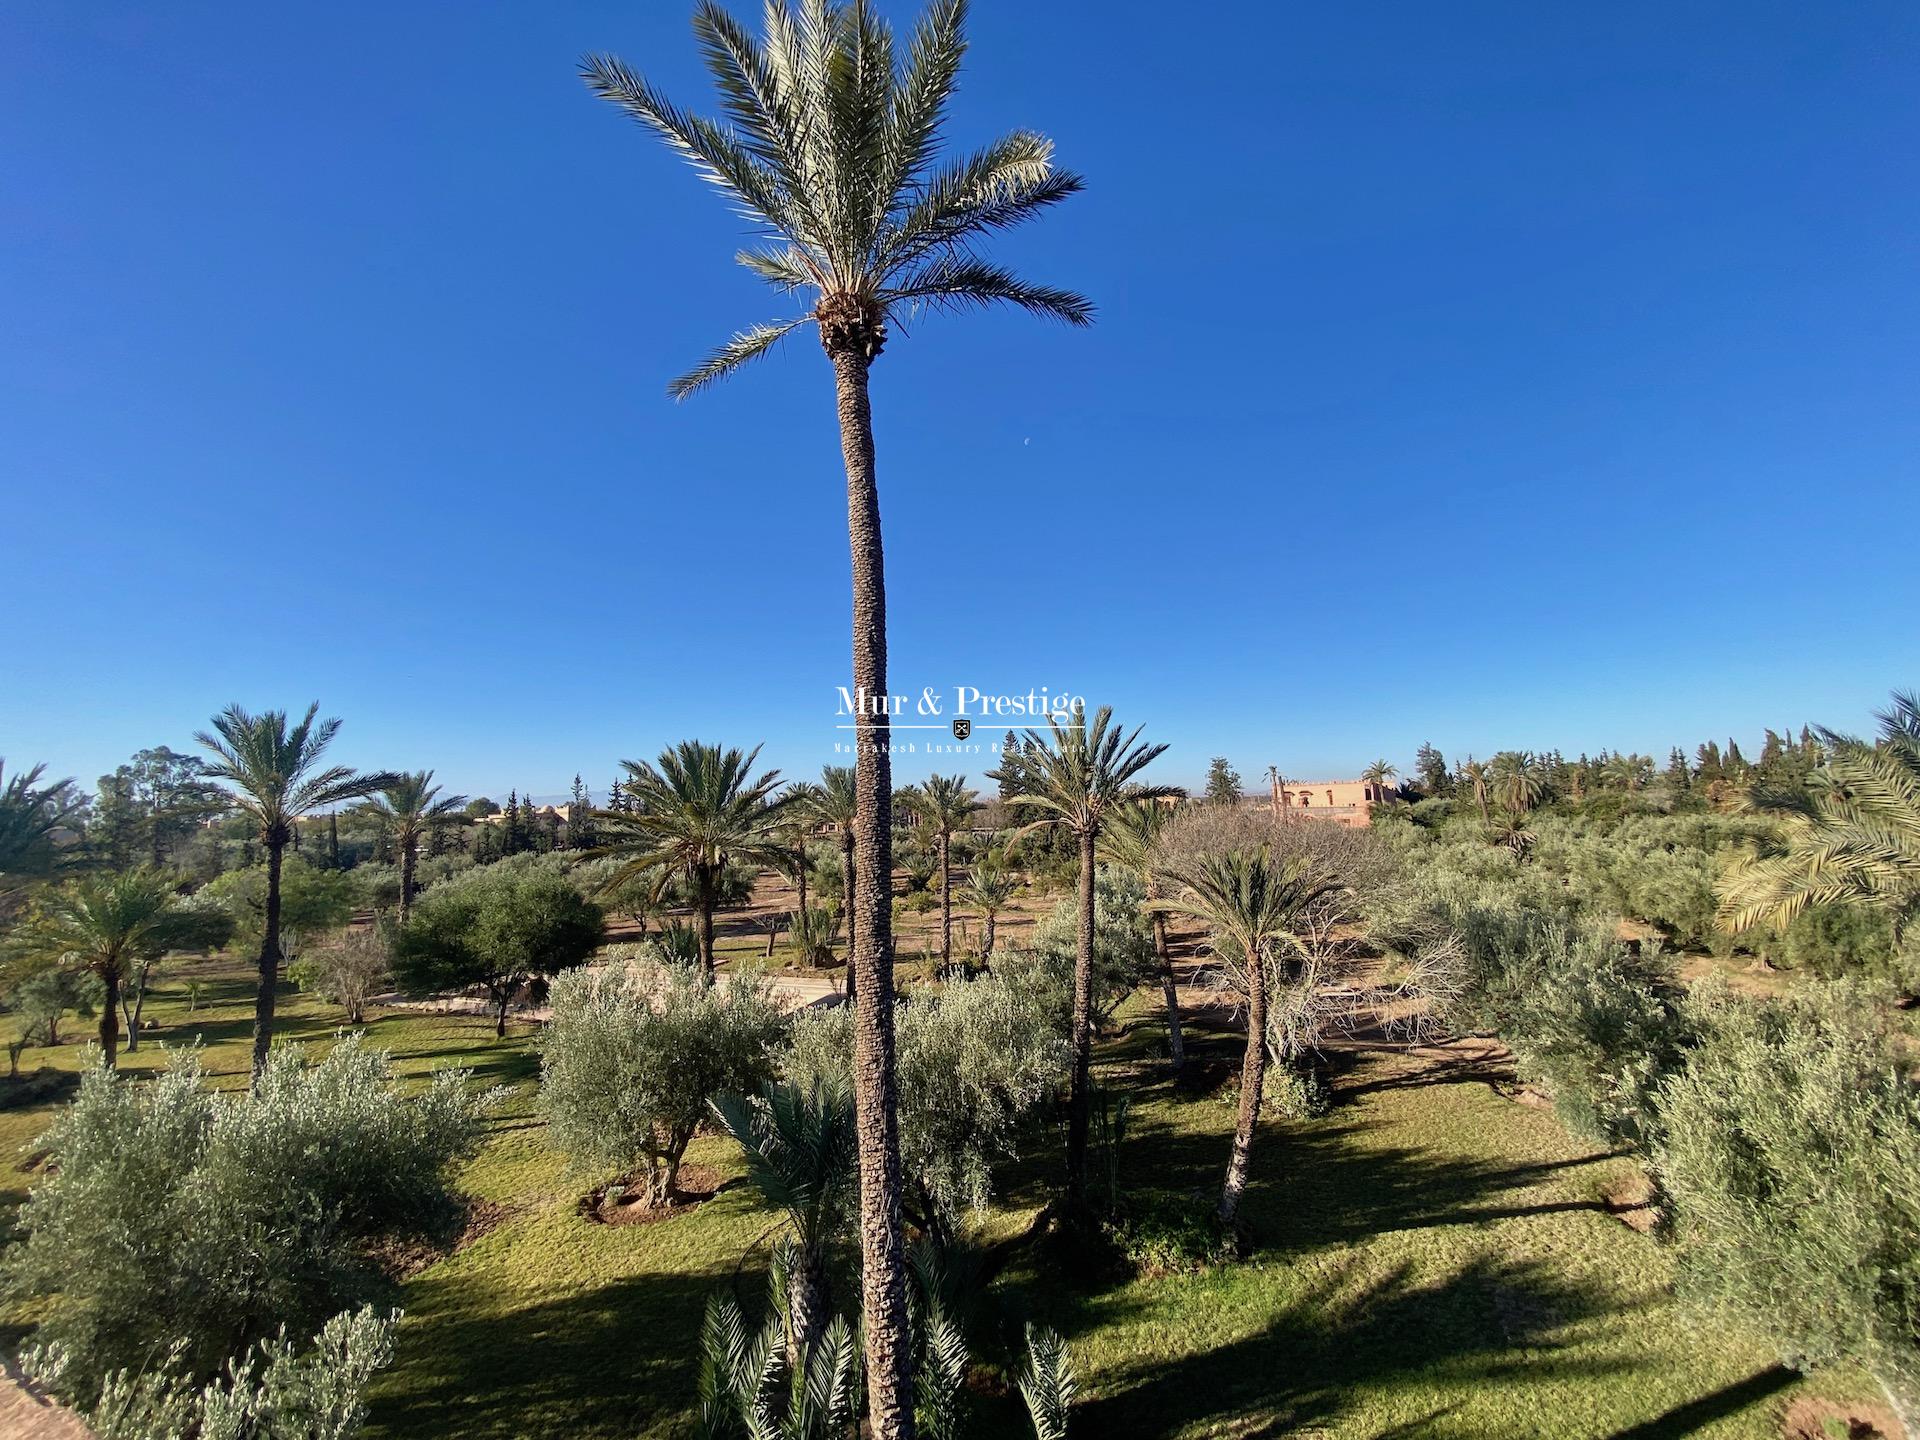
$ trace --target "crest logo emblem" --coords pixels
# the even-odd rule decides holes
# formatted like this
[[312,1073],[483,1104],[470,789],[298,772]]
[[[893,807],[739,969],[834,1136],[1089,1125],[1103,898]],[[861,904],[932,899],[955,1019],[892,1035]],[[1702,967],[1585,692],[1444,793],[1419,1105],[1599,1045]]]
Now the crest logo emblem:
[[966,717],[956,717],[952,722],[952,732],[955,740],[964,741],[970,737],[972,726],[971,719]]

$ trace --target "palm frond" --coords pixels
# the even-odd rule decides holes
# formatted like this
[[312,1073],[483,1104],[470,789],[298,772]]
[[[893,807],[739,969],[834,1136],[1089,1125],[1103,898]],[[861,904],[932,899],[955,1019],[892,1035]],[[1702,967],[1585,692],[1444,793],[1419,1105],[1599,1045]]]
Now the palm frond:
[[675,106],[620,60],[609,55],[590,55],[581,63],[581,76],[592,92],[625,110],[632,118],[656,132],[695,166],[701,175],[732,198],[740,214],[779,233],[804,233],[806,228],[773,174],[732,131]]
[[1005,267],[964,254],[938,257],[881,292],[882,301],[890,306],[907,301],[950,312],[988,308],[1002,302],[1074,326],[1091,325],[1095,312],[1092,302],[1075,292],[1025,281]]
[[1037,1327],[1030,1322],[1027,1327],[1028,1362],[1018,1379],[1019,1388],[1034,1426],[1036,1440],[1067,1440],[1069,1419],[1076,1388],[1065,1341],[1055,1332]]
[[738,333],[692,370],[670,382],[669,393],[676,399],[684,399],[708,385],[725,378],[749,362],[764,355],[794,330],[813,322],[814,316],[807,315],[784,322],[758,325]]

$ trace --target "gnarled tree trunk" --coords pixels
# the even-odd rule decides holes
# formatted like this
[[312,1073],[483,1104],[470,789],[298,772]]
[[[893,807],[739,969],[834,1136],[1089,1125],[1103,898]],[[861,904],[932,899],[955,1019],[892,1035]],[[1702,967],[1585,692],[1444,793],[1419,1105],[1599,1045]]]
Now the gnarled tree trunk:
[[[890,724],[883,702],[861,704],[856,720],[856,835],[848,880],[852,937],[849,989],[855,993],[855,1072],[865,1353],[870,1421],[875,1440],[910,1440],[914,1433],[914,1396],[903,1238],[893,1010],[894,1000],[891,919],[891,807]],[[870,702],[886,695],[887,671],[884,559],[868,392],[868,366],[881,341],[878,316],[822,316],[822,335],[834,367],[847,486],[853,609],[852,661],[855,692]]]

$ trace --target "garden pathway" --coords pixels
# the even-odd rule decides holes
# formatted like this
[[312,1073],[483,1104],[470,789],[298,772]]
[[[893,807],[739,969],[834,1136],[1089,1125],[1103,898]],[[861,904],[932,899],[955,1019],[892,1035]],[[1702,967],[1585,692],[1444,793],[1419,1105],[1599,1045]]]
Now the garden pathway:
[[92,1433],[79,1418],[31,1384],[10,1357],[0,1357],[0,1436],[8,1440],[92,1440]]

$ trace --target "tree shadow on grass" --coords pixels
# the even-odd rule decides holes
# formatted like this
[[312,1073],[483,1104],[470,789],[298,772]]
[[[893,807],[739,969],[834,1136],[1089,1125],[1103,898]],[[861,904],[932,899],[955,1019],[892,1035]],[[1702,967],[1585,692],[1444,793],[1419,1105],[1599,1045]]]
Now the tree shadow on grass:
[[1614,1433],[1608,1440],[1677,1440],[1695,1433],[1710,1423],[1735,1415],[1793,1385],[1800,1377],[1796,1372],[1777,1364],[1762,1369],[1740,1381],[1730,1383],[1706,1395],[1676,1407],[1653,1419]]
[[[1508,1384],[1524,1372],[1535,1376],[1563,1328],[1614,1307],[1538,1262],[1485,1258],[1471,1262],[1437,1283],[1418,1283],[1404,1266],[1355,1289],[1336,1275],[1312,1290],[1259,1333],[1180,1360],[1124,1364],[1100,1377],[1100,1393],[1075,1410],[1080,1433],[1120,1439],[1164,1435],[1181,1426],[1210,1421],[1236,1437],[1276,1437],[1338,1422],[1368,1388],[1392,1389],[1396,1377],[1439,1376],[1458,1384]],[[1561,1354],[1551,1360],[1557,1377],[1602,1375],[1619,1370],[1619,1362],[1577,1360]],[[1448,1412],[1443,1408],[1377,1433],[1421,1434]],[[1104,1326],[1114,1317],[1102,1306],[1097,1317]]]
[[701,1322],[709,1295],[734,1282],[731,1265],[691,1273],[671,1272],[624,1277],[576,1293],[519,1306],[501,1305],[485,1287],[491,1279],[470,1274],[424,1287],[400,1333],[398,1363],[374,1389],[368,1436],[459,1436],[466,1440],[513,1440],[529,1436],[632,1436],[668,1433],[669,1423],[695,1404]]

